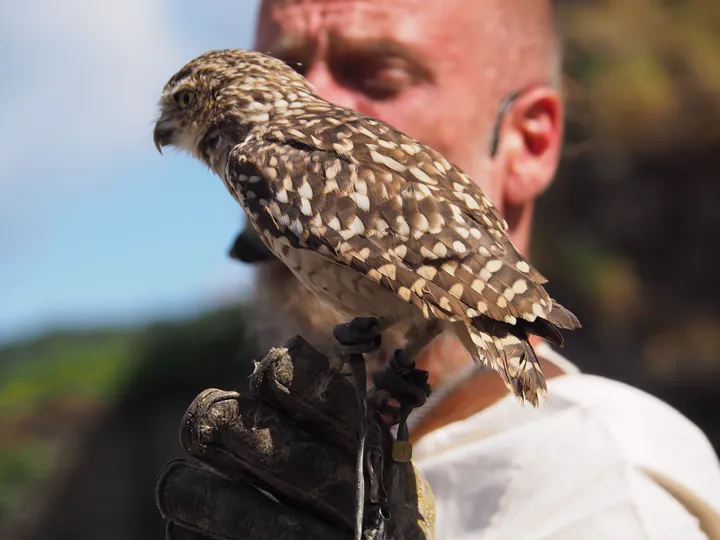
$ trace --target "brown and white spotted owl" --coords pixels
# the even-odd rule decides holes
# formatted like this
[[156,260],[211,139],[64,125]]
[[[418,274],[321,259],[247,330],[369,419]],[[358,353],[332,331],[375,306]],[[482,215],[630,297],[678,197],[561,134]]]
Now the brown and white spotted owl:
[[218,174],[233,197],[240,203],[265,244],[309,290],[350,318],[377,317],[384,331],[400,323],[409,327],[408,340],[425,343],[442,331],[454,332],[475,361],[497,370],[513,393],[537,406],[539,395],[546,395],[545,379],[528,338],[532,333],[562,345],[561,329],[573,330],[581,327],[575,316],[552,299],[543,287],[547,280],[524,259],[507,237],[507,224],[476,183],[437,152],[383,122],[330,103],[315,94],[310,83],[283,62],[260,53],[243,50],[223,50],[206,53],[191,61],[172,77],[163,90],[154,137],[158,150],[169,144],[187,150]]

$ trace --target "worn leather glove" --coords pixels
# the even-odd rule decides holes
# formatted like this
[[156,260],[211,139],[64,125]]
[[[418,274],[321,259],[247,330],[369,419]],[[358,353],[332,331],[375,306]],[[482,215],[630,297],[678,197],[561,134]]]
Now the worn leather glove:
[[[203,391],[189,407],[181,426],[181,445],[195,460],[177,459],[166,464],[158,478],[157,503],[161,513],[168,521],[167,537],[174,540],[309,539],[352,539],[355,516],[357,434],[360,416],[354,385],[348,377],[332,370],[328,359],[296,336],[281,348],[273,349],[257,366],[248,395],[214,389]],[[366,492],[364,538],[432,540],[434,527],[434,497],[425,480],[411,462],[399,463],[392,461],[390,449],[392,435],[375,414],[368,417],[367,462],[373,463],[365,477]]]

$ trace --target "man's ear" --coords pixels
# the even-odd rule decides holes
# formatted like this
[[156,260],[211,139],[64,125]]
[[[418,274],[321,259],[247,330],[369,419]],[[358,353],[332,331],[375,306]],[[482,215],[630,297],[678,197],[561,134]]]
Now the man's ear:
[[502,191],[503,207],[508,208],[525,206],[539,196],[550,184],[554,176],[558,165],[562,143],[563,121],[563,108],[561,99],[556,90],[548,87],[536,87],[522,92],[510,105],[501,120],[497,149],[496,159],[502,178]]

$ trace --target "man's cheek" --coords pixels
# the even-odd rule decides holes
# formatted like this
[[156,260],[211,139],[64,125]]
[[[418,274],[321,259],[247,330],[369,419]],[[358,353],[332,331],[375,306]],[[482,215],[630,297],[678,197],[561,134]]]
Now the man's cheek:
[[411,137],[432,148],[444,154],[450,149],[449,145],[439,136],[443,130],[439,129],[441,115],[439,109],[439,104],[431,104],[428,99],[409,91],[400,97],[383,102],[374,102],[370,108],[375,111],[372,115],[388,123]]

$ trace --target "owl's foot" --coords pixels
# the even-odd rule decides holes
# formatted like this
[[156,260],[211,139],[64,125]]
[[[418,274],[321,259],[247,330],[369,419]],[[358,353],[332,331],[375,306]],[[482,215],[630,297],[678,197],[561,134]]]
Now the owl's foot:
[[345,357],[354,355],[374,352],[380,348],[381,344],[381,329],[379,319],[372,317],[363,318],[359,317],[348,323],[337,325],[333,332],[336,342],[337,340],[335,354],[341,357]]
[[397,424],[397,434],[392,446],[392,460],[399,462],[406,462],[412,460],[412,446],[409,440],[409,433],[407,421],[412,410],[425,404],[431,393],[431,389],[428,380],[429,372],[416,368],[414,362],[409,365],[404,357],[405,350],[396,350],[386,367],[373,373],[372,378],[375,388],[369,399],[371,408],[377,412],[385,422],[391,425]]
[[428,382],[429,372],[415,367],[414,363],[409,365],[400,360],[403,354],[403,350],[398,349],[393,354],[387,366],[380,370],[375,371],[372,375],[373,384],[377,390],[386,392],[387,397],[397,401],[401,407],[417,408],[423,405],[431,394],[431,388]]
[[407,411],[423,405],[432,392],[428,383],[428,372],[415,368],[415,361],[419,354],[442,332],[442,325],[439,320],[428,320],[423,326],[418,326],[405,348],[395,350],[388,364],[384,369],[374,372],[372,376],[373,382],[379,395],[375,399],[382,404],[386,411],[391,411],[393,406],[389,405],[391,398],[401,406],[395,408],[393,419],[401,417],[400,412],[403,409]]

